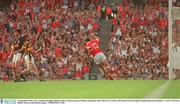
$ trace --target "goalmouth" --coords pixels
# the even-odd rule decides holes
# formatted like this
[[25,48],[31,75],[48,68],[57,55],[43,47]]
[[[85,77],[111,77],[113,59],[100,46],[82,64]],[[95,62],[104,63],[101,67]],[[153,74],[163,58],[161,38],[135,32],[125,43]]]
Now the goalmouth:
[[[169,23],[168,28],[168,44],[169,42],[168,46],[169,50],[168,48],[169,61],[168,65],[169,69],[169,80],[171,80],[175,78],[180,78],[180,70],[177,69],[180,69],[180,7],[177,7],[173,6],[173,0],[169,0],[169,12],[168,17],[169,15],[168,19]],[[175,71],[176,69],[176,73]]]

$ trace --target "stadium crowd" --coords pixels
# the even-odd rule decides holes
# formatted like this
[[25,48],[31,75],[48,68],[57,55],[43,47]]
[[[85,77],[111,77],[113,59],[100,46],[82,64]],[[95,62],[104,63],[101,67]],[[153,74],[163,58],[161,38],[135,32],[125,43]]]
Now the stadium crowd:
[[[118,76],[117,72],[122,75],[124,75],[127,79],[127,77],[132,76],[137,79],[137,76],[145,78],[153,79],[161,76],[162,77],[166,79],[167,78],[168,70],[167,66],[168,58],[168,44],[167,46],[168,39],[167,35],[168,29],[168,10],[167,6],[168,2],[167,0],[163,0],[163,2],[150,0],[146,2],[148,3],[138,3],[128,2],[123,5],[122,4],[118,5],[119,12],[117,13],[117,17],[112,20],[113,24],[112,29],[112,35],[110,47],[108,54],[109,62],[117,68],[117,71],[115,71],[115,75],[113,76]],[[119,72],[118,70],[119,68],[120,70]]]
[[[167,25],[168,27],[167,19],[168,15],[167,4],[167,0],[161,0],[157,1],[153,0],[140,0],[142,3],[133,2],[132,0],[124,0],[117,4],[103,6],[99,5],[99,0],[89,0],[89,3],[85,3],[80,0],[39,0],[41,1],[33,0],[18,0],[12,2],[8,11],[0,13],[0,70],[1,76],[6,79],[10,78],[11,64],[11,60],[8,59],[12,43],[16,40],[18,33],[28,35],[28,38],[36,50],[41,48],[41,51],[36,54],[35,58],[37,66],[45,72],[45,76],[50,79],[83,79],[84,74],[89,72],[91,66],[88,58],[84,52],[84,40],[90,33],[100,31],[100,20],[107,18],[107,20],[112,21],[112,36],[110,40],[110,44],[109,49],[106,53],[109,61],[114,69],[113,76],[118,79],[121,77],[127,78],[132,76],[135,78],[153,79],[156,75],[162,75],[166,80],[167,76],[168,47],[167,49]],[[103,17],[105,8],[105,18]],[[115,15],[111,16],[112,11]],[[21,65],[22,69],[26,66]],[[22,59],[21,63],[24,63]],[[31,78],[30,74],[28,77]]]

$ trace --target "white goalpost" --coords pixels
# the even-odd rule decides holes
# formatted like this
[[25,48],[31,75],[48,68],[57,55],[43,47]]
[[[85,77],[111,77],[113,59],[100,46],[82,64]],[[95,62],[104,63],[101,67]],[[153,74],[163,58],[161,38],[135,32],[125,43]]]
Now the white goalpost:
[[169,63],[169,80],[172,80],[173,78],[173,66],[172,51],[172,34],[173,36],[172,31],[172,21],[173,23],[172,18],[173,20],[172,15],[172,8],[173,10],[172,5],[172,0],[168,0],[169,2],[169,10],[168,14],[169,12],[168,17],[169,24],[168,27],[168,41],[169,45],[168,43],[168,49]]
[[[168,44],[169,42],[168,47],[169,47],[168,50],[169,61],[168,65],[169,71],[169,78],[170,80],[176,78],[180,78],[180,41],[179,43],[180,39],[180,35],[179,32],[180,28],[178,27],[180,27],[179,22],[176,21],[180,21],[180,7],[173,6],[173,0],[169,0],[169,12],[168,17],[169,15],[168,19],[169,23],[168,28]],[[173,69],[176,69],[175,73],[174,71],[173,73]]]

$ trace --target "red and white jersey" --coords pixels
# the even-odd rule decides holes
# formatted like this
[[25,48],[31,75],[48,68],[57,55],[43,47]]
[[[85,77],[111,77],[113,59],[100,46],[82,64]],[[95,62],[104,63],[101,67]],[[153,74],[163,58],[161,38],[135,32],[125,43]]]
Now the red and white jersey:
[[90,51],[90,55],[94,56],[92,57],[96,56],[96,54],[100,53],[103,51],[99,48],[100,42],[100,40],[98,39],[94,39],[92,40],[88,42],[87,42],[85,47]]

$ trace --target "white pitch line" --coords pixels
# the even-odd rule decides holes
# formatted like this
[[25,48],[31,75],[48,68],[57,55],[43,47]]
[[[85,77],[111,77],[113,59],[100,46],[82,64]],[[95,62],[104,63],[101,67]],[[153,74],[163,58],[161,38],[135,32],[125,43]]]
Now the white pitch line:
[[162,85],[160,86],[159,87],[159,88],[155,90],[151,93],[144,97],[148,99],[155,98],[159,98],[165,93],[169,86],[171,82],[171,80],[168,81]]

